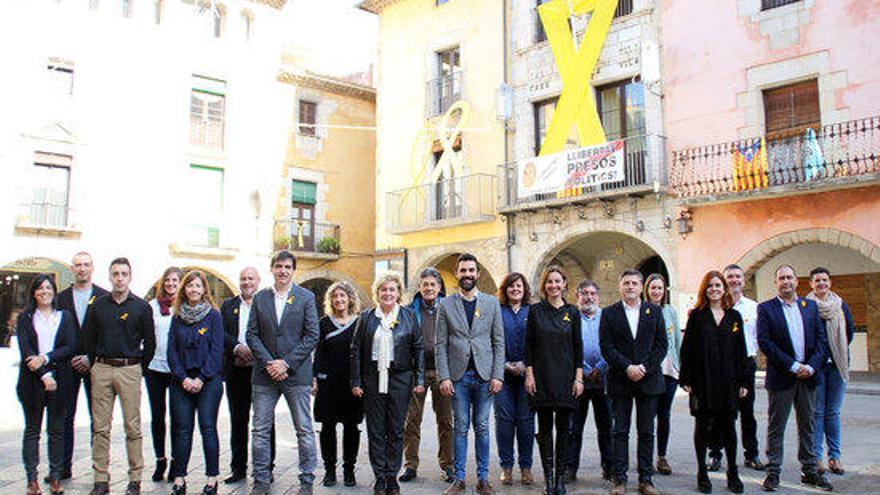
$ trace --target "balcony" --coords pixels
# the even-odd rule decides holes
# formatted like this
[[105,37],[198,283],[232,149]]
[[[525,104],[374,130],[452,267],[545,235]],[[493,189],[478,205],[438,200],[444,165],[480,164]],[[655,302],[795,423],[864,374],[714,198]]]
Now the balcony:
[[435,183],[416,186],[386,193],[386,229],[393,234],[399,234],[433,228],[452,226],[468,223],[493,221],[495,212],[495,176],[488,174],[473,174],[449,179],[441,179]]
[[81,233],[75,226],[75,211],[65,204],[55,204],[43,202],[32,202],[19,205],[19,213],[16,218],[15,228],[17,233],[35,235],[56,235],[62,237],[78,237]]
[[855,187],[880,178],[880,116],[823,126],[817,131],[808,130],[795,136],[766,142],[766,167],[761,167],[761,156],[752,162],[758,166],[737,168],[736,163],[742,163],[742,155],[760,146],[761,138],[756,138],[685,149],[673,152],[670,173],[670,189],[674,195],[694,203],[723,200],[734,201],[769,195],[786,194],[834,188]]
[[517,190],[517,179],[521,162],[500,165],[499,177],[502,182],[499,189],[500,206],[498,210],[502,213],[512,213],[550,207],[559,207],[571,204],[583,203],[598,199],[606,199],[626,195],[636,195],[659,191],[666,181],[665,152],[665,137],[658,135],[643,135],[624,139],[624,180],[591,187],[550,194],[538,194],[520,197]]
[[431,118],[442,114],[447,111],[450,106],[462,98],[462,71],[457,71],[444,76],[428,81],[426,85],[426,118]]
[[286,249],[302,257],[310,259],[324,259],[333,260],[338,259],[341,251],[340,236],[340,226],[336,224],[316,222],[311,222],[306,219],[290,219],[275,222],[273,246],[276,251]]

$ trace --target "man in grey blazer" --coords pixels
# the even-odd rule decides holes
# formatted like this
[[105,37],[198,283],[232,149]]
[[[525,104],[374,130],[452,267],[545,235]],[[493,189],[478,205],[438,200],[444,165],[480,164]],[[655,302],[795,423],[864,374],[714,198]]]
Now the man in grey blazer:
[[501,390],[505,357],[503,324],[499,303],[495,297],[479,292],[475,286],[480,274],[476,257],[465,252],[458,257],[456,268],[459,291],[441,301],[438,313],[437,340],[435,349],[437,370],[441,394],[453,397],[454,435],[454,458],[455,480],[446,491],[446,495],[457,495],[465,490],[465,471],[467,456],[467,437],[471,417],[474,425],[478,481],[476,489],[480,495],[490,495],[494,492],[488,481],[489,449],[489,416],[494,394]]
[[312,375],[312,353],[319,339],[317,311],[314,294],[292,282],[296,259],[290,251],[280,251],[272,258],[271,267],[275,285],[260,291],[254,296],[245,339],[253,354],[253,472],[254,482],[251,495],[263,495],[268,493],[271,480],[270,464],[270,432],[274,423],[274,411],[279,397],[283,394],[290,410],[297,436],[300,476],[299,495],[310,495],[313,489],[316,449],[310,407]]

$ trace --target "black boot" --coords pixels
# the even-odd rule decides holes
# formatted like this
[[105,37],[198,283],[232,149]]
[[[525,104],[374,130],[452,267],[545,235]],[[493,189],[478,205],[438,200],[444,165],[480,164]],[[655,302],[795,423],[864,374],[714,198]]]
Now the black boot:
[[536,441],[538,445],[540,457],[544,474],[545,484],[545,488],[544,495],[555,495],[554,462],[553,447],[553,443],[551,434],[546,434],[538,433],[536,436]]
[[565,471],[557,469],[555,479],[555,495],[566,495],[566,478]]
[[152,481],[156,482],[164,480],[165,475],[165,471],[167,467],[167,458],[156,459],[156,466],[154,471],[152,475]]
[[322,485],[326,487],[334,487],[337,483],[336,470],[335,466],[331,465],[327,465],[325,468],[325,474],[322,481]]
[[736,465],[730,466],[729,464],[727,472],[727,487],[732,493],[741,494],[744,492],[744,486],[738,474],[738,469]]
[[698,469],[697,480],[697,487],[699,492],[702,493],[708,494],[712,492],[712,487],[711,482],[708,476],[708,473],[704,466]]
[[343,477],[344,485],[348,487],[356,486],[355,468],[353,464],[345,464],[343,467]]

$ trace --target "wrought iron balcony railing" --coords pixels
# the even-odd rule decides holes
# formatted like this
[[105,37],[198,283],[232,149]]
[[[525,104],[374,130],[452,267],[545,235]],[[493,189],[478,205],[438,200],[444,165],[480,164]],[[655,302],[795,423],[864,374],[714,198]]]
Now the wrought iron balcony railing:
[[405,233],[445,225],[489,221],[494,218],[495,208],[495,176],[488,174],[474,174],[448,179],[442,179],[434,183],[420,185],[386,193],[386,229],[392,233]]
[[457,71],[444,76],[428,81],[426,85],[426,117],[429,118],[443,114],[452,104],[458,101],[462,98],[463,89],[462,80],[462,71]]
[[517,178],[521,162],[509,163],[500,166],[499,208],[501,212],[528,210],[580,202],[592,199],[607,198],[624,195],[658,190],[666,184],[665,149],[666,137],[658,135],[642,135],[624,139],[624,180],[575,190],[573,195],[571,190],[558,193],[542,194],[520,197],[517,190]]
[[318,254],[332,256],[337,256],[341,253],[340,234],[340,226],[336,224],[317,222],[310,222],[309,220],[292,218],[288,220],[277,221],[275,225],[273,246],[275,250],[286,249],[294,252]]
[[810,129],[791,137],[770,140],[756,138],[685,149],[673,152],[670,170],[670,189],[674,195],[683,198],[723,195],[736,195],[768,189],[775,192],[789,188],[833,185],[850,177],[880,173],[880,116],[822,126],[818,131]]

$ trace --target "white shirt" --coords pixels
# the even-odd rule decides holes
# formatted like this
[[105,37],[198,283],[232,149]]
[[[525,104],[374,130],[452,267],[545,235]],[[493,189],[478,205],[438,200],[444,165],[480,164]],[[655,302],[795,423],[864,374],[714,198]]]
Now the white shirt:
[[72,292],[76,316],[80,327],[82,327],[93,291],[92,285],[87,289],[78,289],[73,286]]
[[154,299],[149,302],[153,312],[155,343],[155,350],[154,355],[148,367],[151,370],[164,373],[170,373],[170,369],[167,362],[167,350],[168,336],[172,319],[172,314],[166,316],[161,314],[160,307],[157,299]]
[[248,322],[252,304],[242,299],[238,312],[239,319],[238,342],[241,344],[246,345],[246,335]]
[[273,285],[272,289],[274,294],[275,300],[275,306],[276,318],[279,325],[280,325],[282,316],[286,305],[288,301],[289,294],[289,290],[284,292],[279,293]]
[[37,335],[38,353],[48,359],[47,354],[54,349],[55,340],[61,321],[61,312],[54,310],[47,318],[40,310],[35,310],[33,318],[33,324]]
[[739,312],[743,320],[747,352],[748,357],[755,357],[757,353],[758,348],[756,328],[757,328],[757,302],[745,296],[741,296],[739,300],[732,308]]
[[793,303],[789,303],[779,298],[788,329],[789,335],[794,351],[795,356],[795,361],[802,364],[805,358],[804,327],[802,316],[797,306],[797,299]]
[[639,320],[639,316],[641,307],[641,303],[640,302],[634,306],[630,306],[625,302],[623,302],[623,308],[624,306],[626,317],[634,340],[636,338]]

